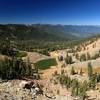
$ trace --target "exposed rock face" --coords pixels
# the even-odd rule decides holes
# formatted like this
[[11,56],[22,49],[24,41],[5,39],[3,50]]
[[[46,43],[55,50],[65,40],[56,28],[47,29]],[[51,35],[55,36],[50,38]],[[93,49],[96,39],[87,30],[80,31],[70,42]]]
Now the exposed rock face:
[[[43,91],[35,84],[31,82],[29,82],[18,80],[14,80],[12,81],[11,81],[0,83],[0,100],[34,100],[34,98],[41,94],[43,94]],[[26,87],[29,86],[28,88]]]
[[18,80],[11,80],[13,81],[1,82],[0,83],[0,100],[74,100],[69,96],[61,96],[55,95],[52,93],[46,92],[48,91],[43,91],[39,85],[38,83],[32,81]]

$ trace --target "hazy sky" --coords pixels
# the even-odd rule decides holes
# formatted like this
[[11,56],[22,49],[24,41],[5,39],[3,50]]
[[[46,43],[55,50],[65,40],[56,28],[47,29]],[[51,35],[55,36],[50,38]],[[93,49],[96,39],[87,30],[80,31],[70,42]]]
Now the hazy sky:
[[0,23],[12,23],[31,24],[35,23],[50,24],[66,24],[89,25],[100,25],[100,0],[0,0]]

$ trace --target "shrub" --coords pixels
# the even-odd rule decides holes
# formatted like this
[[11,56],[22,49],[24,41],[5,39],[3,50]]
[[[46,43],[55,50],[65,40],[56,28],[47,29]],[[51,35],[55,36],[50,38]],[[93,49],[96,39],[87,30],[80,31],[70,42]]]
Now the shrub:
[[16,57],[26,57],[27,56],[27,52],[22,51],[18,51],[20,52],[17,52]]
[[64,69],[62,69],[61,72],[61,74],[64,74]]

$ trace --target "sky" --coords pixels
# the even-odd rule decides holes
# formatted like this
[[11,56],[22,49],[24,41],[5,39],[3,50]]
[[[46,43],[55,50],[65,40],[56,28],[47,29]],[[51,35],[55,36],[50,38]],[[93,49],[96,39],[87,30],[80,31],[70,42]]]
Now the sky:
[[0,23],[3,24],[33,24],[37,23],[44,24],[55,24],[72,25],[100,25],[100,0],[0,0]]

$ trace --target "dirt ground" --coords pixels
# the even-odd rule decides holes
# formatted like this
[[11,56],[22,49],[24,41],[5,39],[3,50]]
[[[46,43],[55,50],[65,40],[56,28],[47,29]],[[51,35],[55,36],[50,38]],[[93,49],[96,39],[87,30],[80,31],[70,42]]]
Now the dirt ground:
[[27,52],[27,56],[22,58],[24,59],[23,60],[27,61],[28,60],[33,63],[37,62],[37,61],[50,58],[51,57],[46,56],[36,52]]

